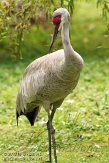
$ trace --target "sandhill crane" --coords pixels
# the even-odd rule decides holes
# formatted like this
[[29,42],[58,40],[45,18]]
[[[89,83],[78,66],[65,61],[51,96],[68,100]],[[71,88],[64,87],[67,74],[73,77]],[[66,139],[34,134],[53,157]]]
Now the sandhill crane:
[[26,69],[23,76],[17,98],[16,103],[16,111],[17,125],[18,123],[18,117],[21,115],[25,115],[28,119],[31,125],[34,125],[35,120],[37,115],[40,110],[40,109],[42,105],[45,109],[48,115],[47,130],[48,128],[49,150],[49,159],[50,163],[52,163],[51,148],[51,140],[52,140],[54,151],[54,157],[55,163],[57,163],[56,147],[55,136],[55,131],[53,127],[52,122],[56,109],[60,106],[67,95],[71,93],[74,88],[76,87],[83,65],[83,60],[81,56],[72,48],[69,37],[70,15],[66,8],[60,8],[56,10],[55,10],[53,14],[52,20],[54,24],[55,28],[54,27],[54,32],[51,43],[50,47],[50,51],[51,49],[55,40],[59,30],[61,29],[62,42],[63,44],[64,49],[62,49],[46,55],[33,61]]

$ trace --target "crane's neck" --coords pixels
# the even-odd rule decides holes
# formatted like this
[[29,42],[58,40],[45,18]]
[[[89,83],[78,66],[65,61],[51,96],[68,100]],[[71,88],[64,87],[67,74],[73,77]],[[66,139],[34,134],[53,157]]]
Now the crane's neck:
[[63,46],[64,48],[65,62],[67,64],[65,64],[67,67],[67,69],[72,69],[72,67],[77,71],[82,69],[83,65],[83,60],[81,56],[76,52],[74,50],[72,47],[71,42],[70,44],[69,31],[70,24],[68,23],[64,24],[63,24],[61,33]]
[[70,43],[69,32],[70,24],[68,23],[64,23],[66,24],[63,24],[61,33],[63,45],[66,49],[66,45],[69,45],[67,46],[72,45]]
[[66,24],[63,24],[61,33],[63,46],[64,47],[64,51],[66,59],[69,59],[74,57],[75,55],[74,49],[72,47],[70,42],[69,33],[70,24],[68,23],[64,23]]

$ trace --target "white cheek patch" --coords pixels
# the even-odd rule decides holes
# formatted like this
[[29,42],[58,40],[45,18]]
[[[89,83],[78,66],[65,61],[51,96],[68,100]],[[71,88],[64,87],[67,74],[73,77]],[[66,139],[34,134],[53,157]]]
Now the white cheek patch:
[[59,27],[58,32],[60,31],[63,25],[63,22],[61,22]]

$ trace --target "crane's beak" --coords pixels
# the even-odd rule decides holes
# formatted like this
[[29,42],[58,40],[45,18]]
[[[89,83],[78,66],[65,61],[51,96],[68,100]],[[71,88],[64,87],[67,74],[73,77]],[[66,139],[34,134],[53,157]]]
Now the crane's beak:
[[60,25],[56,26],[54,28],[54,33],[53,34],[51,43],[49,49],[49,53],[51,51],[53,44],[57,36],[59,30],[58,30]]

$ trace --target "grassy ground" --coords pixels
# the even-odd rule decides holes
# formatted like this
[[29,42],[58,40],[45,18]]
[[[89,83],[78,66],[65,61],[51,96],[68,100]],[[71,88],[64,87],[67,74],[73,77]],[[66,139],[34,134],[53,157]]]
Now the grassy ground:
[[[81,75],[80,81],[77,87],[72,94],[68,96],[62,105],[57,111],[54,118],[54,125],[56,129],[57,148],[58,158],[58,163],[104,163],[109,162],[109,82],[108,78],[109,70],[109,51],[108,46],[109,38],[107,34],[105,25],[100,17],[100,11],[96,9],[92,3],[80,3],[75,10],[72,23],[71,34],[72,44],[76,50],[80,52],[85,61],[85,65]],[[0,63],[0,162],[18,162],[23,160],[23,162],[46,162],[48,159],[48,152],[47,131],[46,126],[47,116],[43,108],[42,109],[38,117],[34,127],[30,127],[30,126],[26,118],[22,116],[19,120],[19,128],[16,127],[15,112],[15,104],[16,96],[22,74],[25,68],[31,60],[26,59],[18,62],[10,60],[5,60]],[[30,43],[31,44],[35,46],[35,40],[31,40],[31,43],[29,41],[25,43],[23,51],[24,53],[26,50],[26,43],[28,44],[27,48],[31,47]],[[29,39],[35,34],[33,30],[32,33],[25,36]],[[37,34],[38,36],[43,33],[41,29]],[[40,38],[39,41],[43,46],[42,38]],[[60,43],[60,38],[55,45]],[[34,54],[34,50],[39,50],[34,48],[32,52]],[[42,50],[42,54],[44,54]]]

